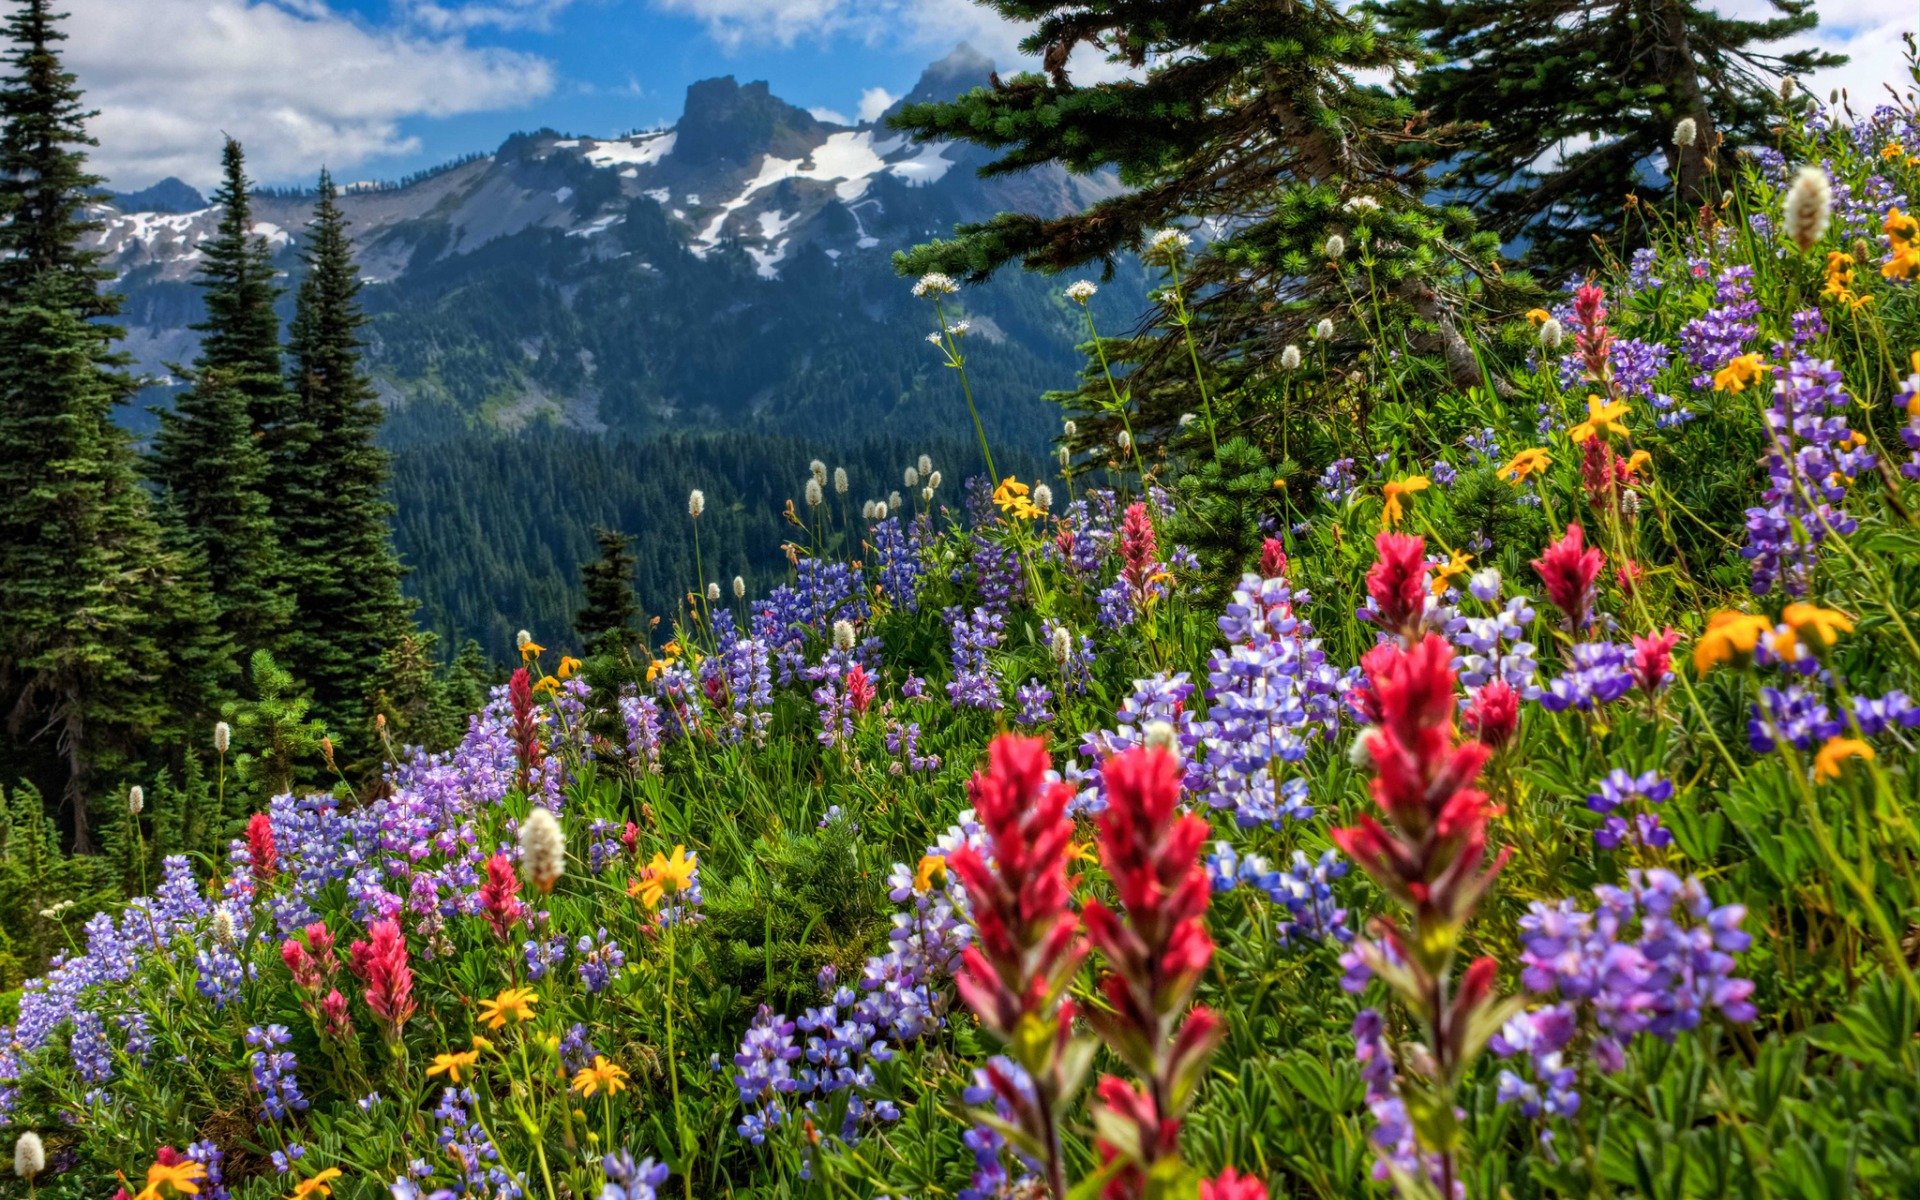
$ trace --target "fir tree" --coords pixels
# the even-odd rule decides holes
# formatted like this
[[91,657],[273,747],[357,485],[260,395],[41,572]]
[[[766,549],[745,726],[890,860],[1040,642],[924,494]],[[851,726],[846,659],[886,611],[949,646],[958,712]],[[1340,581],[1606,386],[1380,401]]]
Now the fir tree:
[[0,441],[17,451],[0,457],[0,612],[6,615],[0,653],[0,694],[9,735],[57,755],[61,802],[70,809],[75,852],[90,852],[93,843],[87,798],[161,718],[154,686],[167,667],[153,631],[167,600],[154,527],[126,438],[110,421],[117,381],[96,362],[97,334],[70,302],[71,283],[50,272],[0,309]]
[[[1038,25],[1022,47],[1042,57],[1046,69],[977,89],[951,102],[909,105],[892,122],[926,139],[964,139],[1002,152],[982,174],[1011,174],[1052,162],[1080,174],[1114,170],[1127,190],[1060,218],[1008,212],[899,258],[904,273],[938,271],[978,281],[1012,260],[1051,274],[1146,250],[1162,227],[1211,222],[1219,234],[1180,264],[1181,293],[1191,305],[1192,331],[1214,396],[1271,374],[1289,343],[1303,343],[1321,315],[1349,318],[1353,289],[1375,288],[1387,321],[1411,319],[1456,386],[1477,382],[1480,370],[1458,329],[1460,304],[1491,255],[1486,241],[1471,241],[1465,212],[1430,208],[1416,193],[1420,164],[1404,161],[1413,106],[1353,77],[1360,72],[1400,72],[1416,62],[1406,43],[1380,35],[1368,18],[1326,1],[1280,5],[1267,0],[1142,5],[1135,0],[993,0],[1003,16]],[[1131,372],[1134,434],[1169,434],[1182,412],[1203,410],[1179,305],[1166,303],[1141,338],[1113,342],[1108,354]],[[1072,80],[1065,64],[1082,45],[1102,51],[1128,78],[1084,85]],[[1341,340],[1328,349],[1346,359],[1367,353],[1371,341],[1344,318]],[[1329,266],[1331,236],[1372,259],[1371,271],[1355,278],[1351,259]],[[1111,431],[1083,420],[1082,434],[1107,439]],[[1083,403],[1104,393],[1104,380],[1082,389]]]
[[13,43],[0,89],[0,443],[11,450],[0,458],[0,719],[7,733],[5,758],[12,770],[38,778],[70,813],[74,849],[90,852],[94,840],[88,802],[162,717],[155,682],[170,675],[156,630],[180,597],[162,553],[130,445],[110,414],[132,389],[113,347],[120,331],[100,319],[118,310],[118,297],[99,288],[104,275],[79,240],[94,227],[85,210],[99,179],[86,168],[86,117],[79,91],[58,57],[59,17],[41,0],[20,0],[5,28]]
[[278,317],[274,306],[280,294],[268,244],[253,232],[250,188],[240,143],[228,137],[223,149],[223,182],[210,199],[221,214],[215,235],[200,244],[203,260],[199,279],[207,318],[193,327],[203,335],[193,374],[216,374],[244,397],[253,432],[270,462],[280,460],[290,402],[283,374]]
[[278,648],[292,614],[292,596],[286,585],[271,498],[285,493],[272,472],[267,450],[269,425],[276,440],[284,434],[284,397],[272,270],[264,246],[251,233],[252,220],[240,146],[229,138],[225,150],[226,179],[214,202],[223,209],[217,235],[203,243],[204,260],[200,280],[207,308],[200,353],[188,374],[191,384],[162,419],[149,459],[149,474],[161,490],[168,540],[206,581],[218,629],[230,643],[224,659],[235,668],[252,650]]
[[[63,68],[57,45],[67,37],[57,26],[65,15],[53,12],[47,0],[20,0],[4,29],[13,49],[4,58],[11,71],[0,88],[0,218],[0,303],[19,302],[30,287],[45,288],[51,278],[67,290],[62,300],[90,319],[118,312],[120,297],[98,286],[111,275],[98,267],[99,253],[82,248],[82,237],[100,227],[86,213],[86,202],[103,181],[86,168],[85,148],[97,144],[84,127],[95,114],[84,107],[75,76]],[[112,331],[101,330],[103,344]]]
[[594,529],[600,555],[581,569],[585,603],[575,619],[575,630],[589,655],[623,657],[630,656],[639,639],[637,621],[641,613],[634,586],[636,563],[631,536],[602,527]]
[[274,477],[282,495],[280,526],[286,571],[295,599],[292,625],[280,657],[290,672],[312,688],[315,711],[346,742],[350,758],[371,747],[367,697],[378,682],[387,656],[409,632],[410,606],[399,589],[402,569],[391,542],[388,456],[373,441],[381,420],[376,392],[361,366],[359,330],[366,321],[357,301],[361,283],[332,179],[323,171],[303,255],[305,270],[289,332],[293,404]]
[[[1685,209],[1719,200],[1733,149],[1766,141],[1782,114],[1779,79],[1841,64],[1846,58],[1812,49],[1765,53],[1762,47],[1809,33],[1817,23],[1813,0],[1767,0],[1775,14],[1764,21],[1733,17],[1695,0],[1381,0],[1379,6],[1390,29],[1423,40],[1443,61],[1411,79],[1411,99],[1438,119],[1473,126],[1439,178],[1442,186],[1472,202],[1504,237],[1529,239],[1535,258],[1556,265],[1579,260],[1591,251],[1590,238],[1619,228],[1623,201],[1631,194],[1660,204],[1675,193]],[[1674,137],[1683,120],[1691,123],[1691,138],[1684,146]]]

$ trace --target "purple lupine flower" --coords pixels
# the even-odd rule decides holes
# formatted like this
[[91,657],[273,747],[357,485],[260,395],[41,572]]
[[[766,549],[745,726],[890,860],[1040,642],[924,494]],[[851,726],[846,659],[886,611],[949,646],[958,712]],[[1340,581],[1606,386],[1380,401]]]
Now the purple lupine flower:
[[668,1181],[671,1172],[666,1164],[657,1162],[650,1156],[636,1162],[630,1152],[623,1150],[606,1155],[601,1162],[605,1183],[596,1200],[657,1200],[660,1190]]
[[1549,711],[1560,712],[1573,707],[1584,711],[1617,700],[1633,689],[1632,653],[1629,647],[1609,642],[1578,643],[1570,649],[1568,668],[1540,693],[1538,702]]
[[960,608],[949,608],[945,614],[951,637],[954,678],[946,687],[949,698],[955,706],[997,711],[1002,707],[999,676],[988,658],[988,652],[999,645],[1003,635],[1004,625],[1002,616],[983,606],[969,612]]
[[1036,678],[1031,678],[1015,690],[1015,699],[1018,706],[1015,719],[1018,724],[1034,727],[1051,723],[1054,719],[1050,707],[1054,697],[1052,690]]
[[300,1091],[295,1074],[296,1063],[294,1053],[280,1049],[290,1043],[291,1035],[285,1026],[275,1024],[251,1026],[245,1033],[245,1044],[254,1049],[249,1057],[252,1073],[252,1084],[269,1119],[279,1121],[287,1119],[291,1113],[305,1110],[309,1104]]
[[1749,742],[1755,753],[1771,753],[1782,740],[1802,751],[1810,751],[1820,744],[1844,731],[1844,723],[1834,718],[1826,704],[1816,695],[1800,684],[1791,684],[1785,689],[1762,687],[1760,700],[1752,706],[1748,726]]
[[1766,417],[1772,445],[1765,461],[1769,482],[1761,497],[1763,503],[1746,510],[1747,543],[1740,553],[1752,563],[1752,591],[1765,595],[1778,583],[1795,596],[1807,592],[1818,548],[1830,534],[1850,535],[1858,522],[1840,507],[1854,478],[1875,469],[1877,460],[1838,413],[1850,404],[1841,375],[1831,362],[1796,356],[1778,373]]
[[601,926],[593,937],[581,936],[574,945],[576,969],[584,989],[590,994],[596,994],[604,990],[614,978],[618,977],[626,963],[625,955],[618,942],[610,938],[606,929]]
[[1854,700],[1853,713],[1862,733],[1870,738],[1891,730],[1920,729],[1920,708],[1900,689],[1892,689],[1879,698],[1858,697]]

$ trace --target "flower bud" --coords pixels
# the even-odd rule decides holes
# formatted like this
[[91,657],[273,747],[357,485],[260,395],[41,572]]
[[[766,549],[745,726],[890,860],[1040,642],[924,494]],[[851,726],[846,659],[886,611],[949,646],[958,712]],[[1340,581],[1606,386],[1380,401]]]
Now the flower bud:
[[823,461],[817,459],[810,461],[809,470],[812,478],[823,487],[826,485],[828,477],[828,468]]
[[929,455],[923,454],[919,456],[917,464],[920,475],[924,477],[932,474],[932,461]]
[[744,599],[746,594],[747,588],[746,582],[742,576],[736,575],[733,580],[732,585],[732,591],[736,599]]
[[1064,671],[1071,656],[1073,641],[1071,632],[1065,625],[1055,626],[1050,641],[1050,649],[1053,660],[1057,668]]
[[942,473],[936,470],[926,476],[927,482],[928,489],[936,489],[940,487],[942,482]]
[[842,467],[836,467],[833,472],[833,485],[836,495],[844,496],[848,493],[850,484],[847,471]]
[[918,470],[914,466],[910,466],[905,469],[903,477],[904,486],[910,489],[918,487],[920,478]]
[[1347,248],[1345,238],[1340,234],[1336,233],[1329,236],[1325,244],[1325,252],[1328,259],[1337,261],[1343,257]]
[[719,601],[722,595],[721,588],[718,582],[709,582],[706,593],[707,599],[710,603]]
[[1802,251],[1808,250],[1824,236],[1831,221],[1832,187],[1827,175],[1819,167],[1808,165],[1800,169],[1789,188],[1784,203],[1784,233]]
[[224,948],[233,946],[237,941],[237,929],[234,914],[226,905],[217,906],[212,916],[212,934],[217,944]]
[[832,629],[832,642],[835,649],[844,653],[852,651],[855,644],[855,630],[851,621],[846,619],[835,620]]
[[697,488],[690,492],[688,503],[688,511],[691,518],[697,519],[703,514],[706,502],[703,492]]
[[138,817],[144,809],[144,792],[142,787],[136,784],[130,787],[127,796],[128,815]]
[[804,489],[804,498],[807,505],[811,508],[818,508],[824,501],[824,491],[820,482],[810,478],[807,482]]
[[1133,445],[1133,438],[1129,431],[1122,429],[1116,437],[1116,444],[1122,453],[1131,452]]
[[217,753],[226,754],[230,744],[231,732],[229,724],[223,720],[215,723],[213,730],[213,743]]
[[1297,370],[1301,364],[1302,358],[1300,348],[1295,344],[1289,344],[1283,349],[1280,359],[1280,364],[1283,369],[1289,371]]

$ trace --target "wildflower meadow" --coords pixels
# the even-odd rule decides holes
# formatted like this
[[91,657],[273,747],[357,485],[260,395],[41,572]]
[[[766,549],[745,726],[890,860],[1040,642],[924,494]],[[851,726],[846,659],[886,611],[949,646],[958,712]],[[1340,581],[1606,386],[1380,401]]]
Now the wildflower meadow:
[[[314,781],[260,797],[224,854],[133,852],[152,874],[124,906],[50,911],[64,950],[4,1005],[0,1121],[15,1149],[9,1195],[144,1200],[823,1198],[1696,1197],[1920,1196],[1920,291],[1920,111],[1811,110],[1729,164],[1717,203],[1630,209],[1638,248],[1467,327],[1478,386],[1421,369],[1416,325],[1376,317],[1377,206],[1347,203],[1313,263],[1353,303],[1279,351],[1261,384],[1233,385],[1189,326],[1199,231],[1167,229],[1139,256],[1196,386],[1191,411],[1148,422],[1088,303],[1106,283],[1061,277],[1057,303],[1088,331],[1088,379],[1049,478],[1000,473],[968,365],[995,348],[972,329],[964,287],[937,271],[911,281],[952,386],[926,419],[977,444],[988,475],[923,457],[866,495],[823,462],[792,484],[788,581],[765,593],[701,575],[622,678],[521,634],[518,667],[441,752],[391,745],[372,781],[325,773],[332,748],[290,748]],[[1256,424],[1298,412],[1273,463],[1225,473]],[[683,520],[647,535],[698,546],[708,502],[694,479]],[[1357,387],[1328,346],[1368,345],[1379,386]],[[247,746],[225,725],[204,735],[216,771]],[[170,818],[136,792],[132,828]]]

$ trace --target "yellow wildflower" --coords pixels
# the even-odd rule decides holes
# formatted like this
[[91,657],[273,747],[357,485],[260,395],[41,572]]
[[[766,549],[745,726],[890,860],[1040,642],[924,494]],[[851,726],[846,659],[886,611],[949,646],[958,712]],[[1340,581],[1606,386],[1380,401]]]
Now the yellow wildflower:
[[532,690],[536,693],[543,693],[549,695],[556,694],[559,688],[559,680],[552,675],[543,675],[533,686]]
[[429,1077],[446,1074],[453,1083],[457,1084],[461,1082],[461,1075],[463,1071],[471,1072],[478,1060],[478,1050],[473,1051],[441,1053],[436,1055],[426,1073]]
[[645,870],[635,890],[648,909],[656,908],[668,892],[678,893],[689,889],[692,885],[694,872],[697,865],[697,855],[689,855],[683,845],[676,845],[671,858],[656,852],[652,861]]
[[1456,577],[1465,574],[1469,570],[1472,556],[1453,551],[1450,555],[1449,562],[1439,567],[1434,571],[1431,583],[1432,594],[1436,597],[1443,595]]
[[1590,394],[1587,399],[1588,414],[1587,420],[1569,430],[1569,437],[1576,443],[1584,442],[1597,435],[1617,434],[1623,437],[1629,435],[1629,429],[1619,420],[1629,412],[1627,404],[1609,402],[1596,395]]
[[1815,755],[1814,776],[1818,782],[1830,782],[1840,778],[1843,764],[1849,759],[1857,758],[1869,762],[1876,758],[1876,753],[1871,745],[1859,739],[1844,737],[1835,737],[1828,740]]
[[1401,480],[1390,481],[1384,485],[1383,493],[1385,500],[1383,512],[1383,527],[1397,526],[1405,517],[1403,499],[1430,487],[1430,479],[1421,475],[1414,475]]
[[1829,252],[1825,278],[1821,296],[1856,311],[1874,300],[1871,294],[1862,295],[1853,290],[1856,261],[1853,255],[1838,251]]
[[162,1200],[164,1194],[161,1189],[166,1188],[176,1195],[196,1195],[200,1193],[199,1181],[205,1177],[205,1167],[201,1164],[188,1159],[170,1165],[156,1162],[148,1167],[145,1187],[135,1195],[135,1200]]
[[476,1053],[489,1052],[493,1049],[493,1044],[485,1037],[475,1034],[471,1042],[472,1048]]
[[1773,629],[1773,623],[1763,616],[1725,611],[1713,614],[1695,649],[1694,660],[1696,671],[1702,674],[1719,664],[1741,660],[1751,656],[1762,637]]
[[1525,315],[1526,320],[1532,325],[1537,328],[1551,318],[1551,313],[1544,309],[1536,307],[1528,311]]
[[530,639],[520,644],[519,649],[524,660],[529,660],[543,653],[545,648]]
[[290,1196],[290,1200],[307,1200],[311,1197],[330,1197],[332,1193],[331,1182],[343,1176],[340,1168],[330,1167],[324,1169],[315,1175],[296,1184]]
[[1018,482],[1015,477],[1010,476],[1003,480],[993,494],[993,502],[1003,512],[1018,520],[1030,520],[1043,515],[1043,511],[1030,500],[1031,491],[1028,485]]
[[509,988],[500,992],[496,997],[482,1002],[479,1016],[490,1030],[500,1030],[510,1019],[518,1023],[534,1019],[534,1006],[539,997],[531,988]]
[[572,1089],[590,1098],[603,1091],[610,1097],[627,1086],[628,1073],[622,1068],[610,1062],[605,1056],[595,1055],[591,1066],[584,1067],[574,1075],[571,1085]]
[[1792,630],[1796,637],[1817,649],[1828,649],[1836,643],[1840,634],[1853,632],[1854,624],[1846,614],[1806,603],[1796,602],[1787,605],[1782,614],[1782,622]]
[[1897,142],[1891,142],[1882,149],[1879,156],[1884,160],[1890,161],[1904,158],[1906,153],[1903,147]]
[[947,875],[947,864],[945,856],[936,854],[928,854],[922,856],[917,865],[914,880],[914,890],[923,895],[936,886],[944,886]]
[[1501,477],[1507,478],[1517,485],[1532,475],[1543,474],[1552,461],[1547,451],[1541,448],[1528,448],[1517,453],[1498,473]]
[[1775,368],[1764,362],[1761,353],[1754,352],[1735,357],[1713,375],[1715,391],[1739,393],[1761,380],[1764,375]]
[[556,672],[557,678],[561,680],[569,679],[581,668],[582,662],[577,658],[569,656],[563,656],[560,660]]
[[1888,241],[1890,257],[1881,267],[1882,276],[1889,279],[1908,280],[1920,273],[1920,245],[1915,244],[1920,237],[1920,222],[1896,207],[1890,208],[1883,223],[1883,228]]
[[1066,851],[1066,858],[1071,861],[1094,863],[1098,861],[1097,855],[1087,842],[1070,842]]
[[1642,449],[1633,452],[1626,460],[1623,468],[1626,474],[1635,475],[1651,461],[1651,455],[1649,451]]

